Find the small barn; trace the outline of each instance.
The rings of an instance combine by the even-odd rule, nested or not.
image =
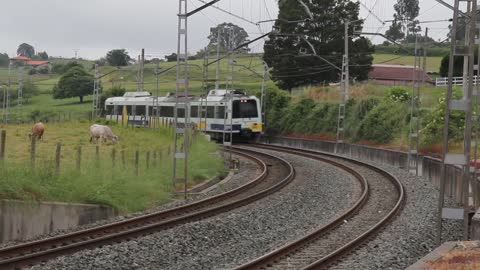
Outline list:
[[[414,79],[414,66],[400,65],[390,65],[376,64],[378,65],[373,65],[368,77],[372,81],[378,84],[385,85],[400,85],[411,84]],[[421,69],[419,69],[415,77],[420,79],[424,78],[426,83],[430,83],[433,84],[434,82],[430,76]]]

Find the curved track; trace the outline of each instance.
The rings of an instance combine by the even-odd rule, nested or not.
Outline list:
[[[255,147],[302,156],[329,163],[346,170],[351,173],[362,183],[363,193],[355,205],[326,224],[305,236],[235,269],[324,269],[338,261],[346,254],[380,231],[389,220],[393,219],[401,208],[405,200],[405,193],[402,185],[398,179],[389,173],[373,166],[359,161],[331,154],[292,148],[267,145],[252,145]]]
[[[230,191],[196,202],[168,210],[141,216],[101,226],[41,240],[0,249],[0,269],[17,269],[40,263],[59,256],[73,253],[78,251],[130,240],[134,238],[144,236],[182,224],[210,217],[245,205],[269,195],[279,190],[291,182],[295,174],[294,170],[290,163],[280,158],[246,149],[239,149],[234,147],[234,153],[253,160],[263,169],[261,174],[244,185]]]

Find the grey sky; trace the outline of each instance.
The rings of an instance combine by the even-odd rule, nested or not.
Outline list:
[[[75,48],[79,50],[79,56],[92,59],[102,56],[109,50],[115,48],[126,48],[134,58],[141,48],[145,48],[148,55],[157,55],[161,57],[176,50],[178,0],[84,0],[80,1],[62,0],[2,0],[2,16],[0,16],[0,51],[13,55],[21,42],[32,44],[39,51],[45,50],[52,56],[73,57]],[[190,18],[189,26],[189,51],[193,53],[206,45],[210,27],[226,21],[235,23],[245,28],[252,38],[270,30],[272,24],[263,24],[260,29],[256,26],[228,15],[212,7]],[[278,17],[277,0],[223,0],[216,5],[254,22]],[[437,20],[446,19],[452,16],[452,12],[433,0],[421,0],[421,20]],[[394,0],[361,0],[382,20],[392,19]],[[361,17],[368,17],[365,26],[365,31],[374,32],[384,32],[388,27],[388,23],[382,29],[382,24],[362,6]],[[436,40],[445,38],[448,22],[423,25],[432,28],[431,33]],[[187,0],[190,10],[203,4],[198,0]],[[250,47],[255,51],[261,51],[263,44],[258,42]],[[374,38],[374,43],[382,42],[381,38]]]

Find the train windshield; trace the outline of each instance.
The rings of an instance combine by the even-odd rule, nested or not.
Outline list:
[[[258,117],[257,104],[256,100],[234,100],[233,103],[233,118],[254,118]]]

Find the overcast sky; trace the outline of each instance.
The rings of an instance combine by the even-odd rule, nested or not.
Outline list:
[[[78,50],[79,57],[93,59],[103,56],[113,48],[126,48],[132,57],[137,57],[141,48],[145,48],[147,55],[160,57],[176,51],[178,0],[83,0],[79,1],[63,0],[1,0],[3,13],[0,17],[0,51],[14,55],[19,44],[25,42],[34,46],[37,51],[46,51],[52,56],[74,57],[74,50]],[[244,18],[244,21],[211,7],[191,17],[189,21],[189,52],[194,53],[206,45],[210,27],[223,22],[232,22],[245,28],[252,39],[271,29],[271,24],[262,24],[260,28],[251,23],[276,18],[278,13],[277,0],[222,0],[216,6]],[[367,19],[364,30],[370,32],[385,32],[389,24],[383,25],[380,21],[392,19],[394,0],[362,0],[361,17]],[[434,0],[421,0],[420,21],[443,20],[452,17],[452,12]],[[448,22],[423,24],[431,29],[430,33],[437,40],[446,38]],[[199,0],[187,0],[190,11],[203,4]],[[259,42],[251,46],[254,52],[262,51],[263,44]],[[372,39],[375,43],[384,42],[380,37]],[[454,0],[445,0],[453,4]]]

